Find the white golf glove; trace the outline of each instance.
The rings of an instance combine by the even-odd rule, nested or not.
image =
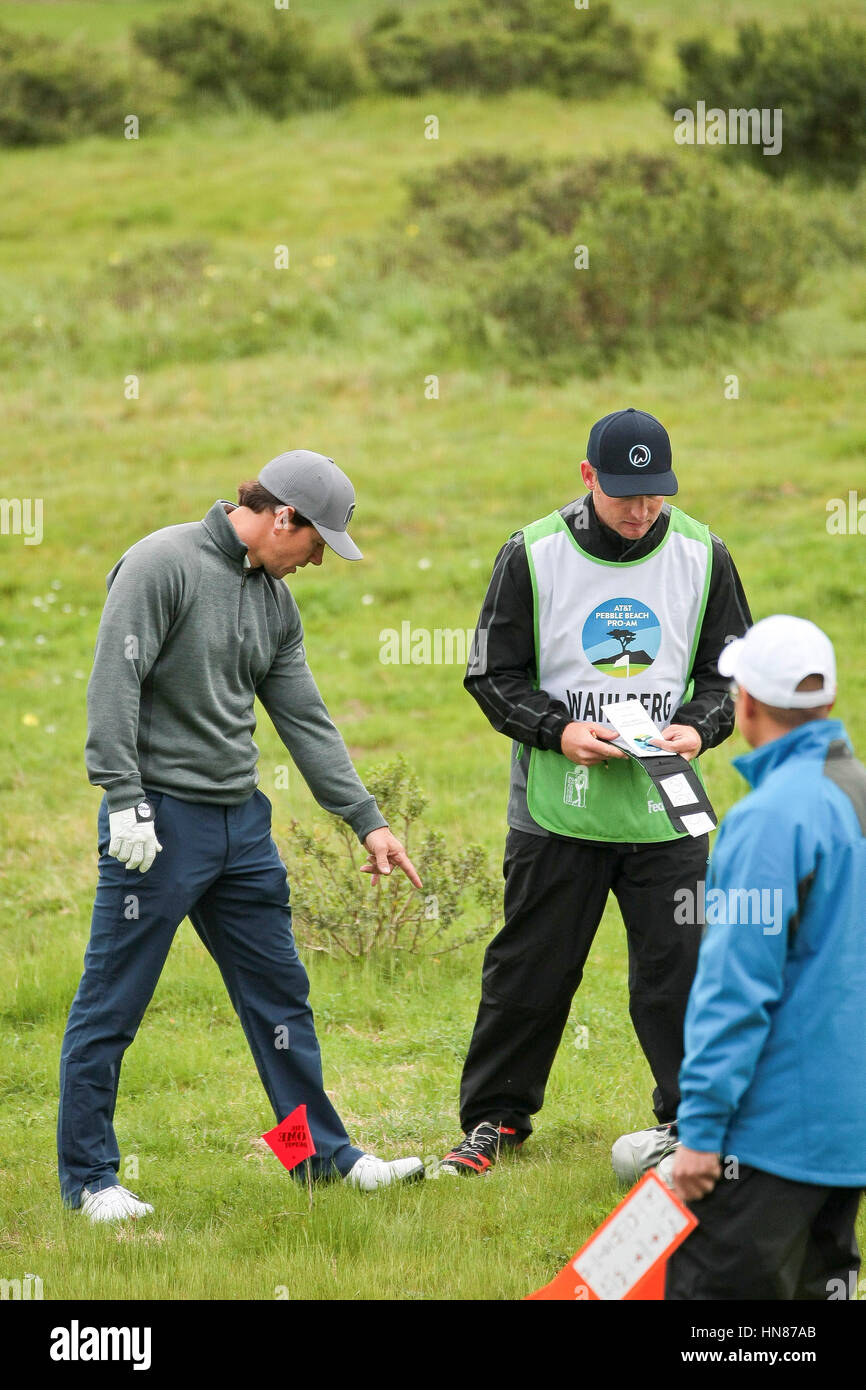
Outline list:
[[[146,800],[131,808],[109,813],[110,833],[111,838],[108,853],[126,865],[127,870],[137,869],[144,874],[152,865],[158,852],[163,848],[156,838],[153,809]]]

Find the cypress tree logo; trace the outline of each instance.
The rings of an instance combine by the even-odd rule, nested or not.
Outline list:
[[[624,679],[639,675],[650,667],[658,654],[661,640],[661,628],[657,616],[647,605],[629,597],[617,597],[605,602],[590,612],[584,623],[581,639],[586,659],[604,675]]]

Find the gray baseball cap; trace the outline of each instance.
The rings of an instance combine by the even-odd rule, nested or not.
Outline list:
[[[348,535],[347,528],[355,507],[355,491],[349,479],[331,458],[302,448],[283,453],[269,461],[260,471],[258,482],[282,502],[293,507],[312,522],[318,532],[335,553],[348,560],[359,560],[363,554]]]

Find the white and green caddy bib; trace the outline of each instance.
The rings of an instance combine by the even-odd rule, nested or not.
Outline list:
[[[671,506],[669,527],[660,545],[645,558],[621,564],[596,559],[581,548],[558,511],[523,529],[533,589],[538,687],[565,704],[573,720],[605,722],[605,708],[616,701],[637,697],[660,728],[668,724],[679,706],[692,696],[690,675],[707,600],[712,560],[712,543],[708,528]],[[648,776],[634,760],[617,759],[587,767],[574,764],[558,751],[531,749],[526,799],[531,817],[547,830],[579,838],[616,842],[653,842],[679,839]]]

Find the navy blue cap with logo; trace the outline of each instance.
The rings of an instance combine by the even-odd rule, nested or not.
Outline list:
[[[637,495],[674,495],[679,487],[671,466],[671,448],[669,436],[663,425],[653,415],[631,408],[610,413],[592,426],[587,447],[587,460],[595,468],[602,491],[613,498]]]

